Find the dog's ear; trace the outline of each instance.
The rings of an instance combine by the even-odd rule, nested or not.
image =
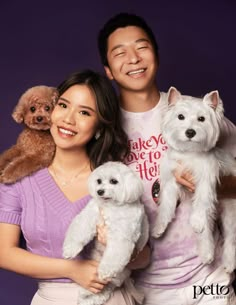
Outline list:
[[[219,93],[216,89],[215,91],[211,91],[211,92],[206,94],[203,99],[204,104],[205,103],[215,110],[218,106],[222,102],[219,96]]]
[[[52,102],[53,106],[55,106],[57,102],[59,95],[59,94],[56,88],[52,87],[51,86],[52,94]]]
[[[121,195],[121,201],[129,202],[133,202],[139,199],[143,192],[143,184],[141,180],[136,173],[129,169],[129,172],[123,176],[124,189]]]
[[[170,87],[168,91],[167,96],[168,104],[171,105],[177,104],[176,103],[181,97],[181,93],[174,87]]]
[[[21,123],[24,121],[24,105],[23,107],[22,103],[18,103],[16,107],[15,107],[13,111],[12,116],[15,121],[20,124]]]
[[[222,118],[224,112],[223,103],[219,95],[219,93],[216,89],[215,91],[212,91],[204,96],[203,101],[203,103],[207,104],[210,107],[214,110],[219,118]]]
[[[29,94],[32,89],[29,89],[23,93],[20,97],[17,104],[16,105],[12,113],[12,116],[15,121],[20,124],[24,122],[24,119],[26,108],[27,103],[32,99],[32,94]]]

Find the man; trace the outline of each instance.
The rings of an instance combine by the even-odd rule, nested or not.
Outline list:
[[[139,16],[125,13],[121,13],[110,19],[99,32],[98,43],[100,55],[107,75],[111,80],[115,80],[118,86],[120,95],[120,102],[123,119],[124,128],[129,138],[130,153],[127,158],[127,164],[140,174],[143,181],[145,190],[143,200],[152,227],[158,207],[159,175],[160,161],[167,148],[166,144],[160,131],[160,123],[167,106],[167,94],[159,91],[156,82],[156,75],[159,65],[158,46],[152,31],[145,21]],[[197,254],[196,238],[189,223],[189,217],[190,205],[188,200],[180,203],[177,209],[175,218],[168,228],[164,236],[157,240],[151,240],[152,255],[149,267],[136,273],[136,284],[145,294],[145,305],[170,304],[235,304],[235,296],[231,286],[232,276],[226,273],[221,265],[219,251],[216,251],[215,261],[209,265],[203,265]],[[224,141],[223,145],[226,150],[231,150],[236,156],[236,145],[235,141],[236,127],[226,119],[222,128],[222,134],[224,134]],[[194,186],[188,176],[178,177],[178,181],[194,192]],[[227,287],[226,295],[220,292],[219,298],[214,298],[216,284]],[[219,235],[216,231],[216,240],[220,243]],[[207,291],[206,287],[212,287],[212,292]],[[236,179],[231,177],[235,186]]]

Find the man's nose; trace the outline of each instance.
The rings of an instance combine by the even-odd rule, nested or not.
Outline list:
[[[130,50],[128,54],[129,58],[129,62],[133,64],[135,64],[139,62],[140,61],[140,57],[137,51],[135,50]]]

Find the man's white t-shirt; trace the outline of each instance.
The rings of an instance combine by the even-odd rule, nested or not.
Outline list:
[[[203,265],[197,253],[196,237],[189,223],[189,216],[191,208],[191,199],[187,199],[177,207],[176,216],[162,237],[158,239],[151,239],[152,253],[151,264],[144,270],[136,272],[136,279],[139,284],[148,287],[167,288],[175,288],[187,286],[206,276],[215,270],[220,264],[220,258],[216,258],[212,264],[208,265]],[[155,107],[148,111],[135,113],[126,111],[121,108],[122,114],[123,127],[127,134],[129,140],[130,152],[125,162],[135,171],[140,175],[144,185],[144,193],[142,199],[144,204],[149,218],[150,224],[152,227],[158,208],[158,201],[160,166],[160,161],[168,148],[160,130],[160,124],[164,114],[167,109],[167,93],[161,93],[159,101]],[[227,151],[232,151],[236,157],[236,127],[229,120],[225,119],[222,125],[221,139],[220,144]],[[220,239],[218,245],[220,248]]]

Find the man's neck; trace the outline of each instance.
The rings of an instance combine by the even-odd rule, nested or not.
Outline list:
[[[157,87],[156,86],[151,89],[144,91],[135,91],[121,90],[120,93],[120,104],[123,109],[130,112],[146,112],[146,111],[150,110],[156,106],[160,99],[160,93]]]

